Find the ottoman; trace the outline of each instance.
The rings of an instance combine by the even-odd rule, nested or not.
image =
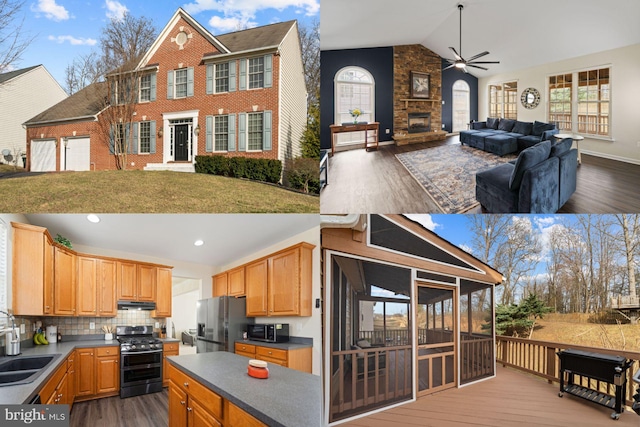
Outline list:
[[[480,132],[477,130],[462,130],[464,131],[460,131],[459,138],[461,144],[467,143],[468,145],[471,135]]]
[[[512,153],[516,152],[518,148],[518,143],[516,138],[507,135],[497,134],[497,135],[486,136],[484,143],[484,150],[502,156]]]

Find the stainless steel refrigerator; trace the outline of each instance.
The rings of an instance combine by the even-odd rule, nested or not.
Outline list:
[[[243,332],[246,332],[246,324],[253,323],[253,319],[246,318],[246,304],[244,298],[237,298],[225,296],[199,300],[197,304],[197,353],[201,353],[217,351],[225,351],[234,352],[234,345],[236,340],[242,340],[243,336]]]

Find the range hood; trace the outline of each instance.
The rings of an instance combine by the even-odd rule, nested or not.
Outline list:
[[[118,310],[156,310],[156,302],[148,302],[126,301],[119,301],[117,306]]]

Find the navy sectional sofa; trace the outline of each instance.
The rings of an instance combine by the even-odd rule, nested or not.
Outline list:
[[[520,151],[535,145],[541,141],[550,140],[558,131],[553,124],[535,121],[534,123],[507,119],[489,118],[484,122],[473,122],[470,130],[460,132],[460,142],[467,145],[502,156]]]
[[[476,198],[485,211],[492,213],[554,213],[564,205],[576,190],[577,176],[577,150],[571,148],[573,139],[567,138],[555,144],[550,141],[544,141],[523,150],[516,160],[476,173]]]

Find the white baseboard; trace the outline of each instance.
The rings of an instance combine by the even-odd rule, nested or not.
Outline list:
[[[631,164],[640,165],[640,160],[636,159],[632,159],[624,157],[612,155],[604,153],[581,149],[580,151],[582,155],[583,154],[591,155],[595,157],[598,157],[613,160]]]

